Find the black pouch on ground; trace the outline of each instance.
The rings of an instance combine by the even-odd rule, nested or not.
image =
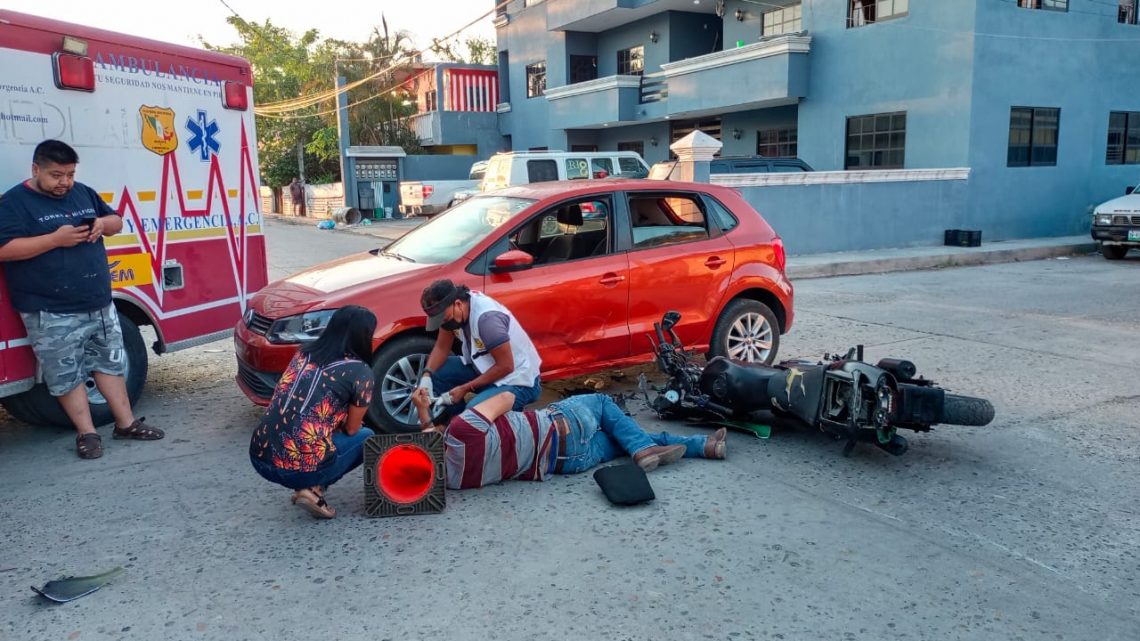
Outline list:
[[[595,471],[593,476],[610,502],[616,505],[635,505],[654,500],[655,495],[645,472],[638,465],[630,463],[604,467]]]

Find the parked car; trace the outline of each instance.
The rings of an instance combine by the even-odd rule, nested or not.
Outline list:
[[[404,181],[399,184],[400,200],[399,211],[406,216],[429,215],[439,213],[452,206],[457,202],[455,195],[458,191],[477,187],[483,178],[487,167],[487,161],[480,161],[473,164],[469,173],[469,180]]]
[[[1107,259],[1116,260],[1124,258],[1130,248],[1140,248],[1140,195],[1137,191],[1140,185],[1126,187],[1125,195],[1102,203],[1094,209],[1091,237],[1098,242],[1101,254]]]
[[[794,157],[739,156],[726,156],[713,159],[711,163],[710,174],[761,173],[796,172],[809,172],[814,170],[805,161]]]
[[[683,321],[675,328],[686,346],[747,361],[771,363],[793,319],[793,287],[784,274],[785,254],[781,238],[734,189],[704,184],[618,179],[540,183],[509,188],[469,199],[382,248],[316,266],[265,287],[250,300],[248,313],[236,328],[237,383],[254,403],[267,404],[278,378],[301,343],[317,338],[335,309],[348,304],[363,305],[378,314],[374,361],[377,390],[367,415],[370,423],[390,432],[416,429],[410,395],[434,342],[419,304],[421,290],[435,279],[448,278],[487,293],[512,310],[531,337],[542,356],[542,377],[548,381],[652,360],[652,326],[668,309],[681,312]]]
[[[494,155],[488,162],[488,167],[479,188],[483,193],[511,186],[550,181],[567,180],[590,180],[614,177],[645,178],[650,170],[640,155],[631,151],[571,152],[556,150],[552,151],[505,152]]]

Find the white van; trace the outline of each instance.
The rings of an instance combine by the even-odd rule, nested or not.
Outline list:
[[[637,152],[626,151],[570,152],[552,151],[507,152],[496,154],[490,159],[479,190],[485,192],[516,185],[550,181],[583,179],[588,180],[618,176],[622,177],[643,178],[648,176],[649,168]]]
[[[1091,231],[1092,238],[1100,243],[1100,251],[1106,259],[1123,259],[1130,248],[1140,248],[1140,185],[1127,187],[1125,195],[1102,203],[1095,208]]]

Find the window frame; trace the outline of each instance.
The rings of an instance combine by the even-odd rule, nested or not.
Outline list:
[[[547,70],[546,61],[542,60],[525,66],[527,90],[527,99],[542,97],[545,93],[546,87],[546,78]],[[540,88],[535,87],[540,83]],[[537,70],[541,66],[541,71]]]
[[[1032,107],[1015,105],[1010,107],[1009,136],[1007,143],[1007,167],[1043,167],[1056,166],[1059,155],[1060,115],[1061,109],[1053,107]],[[1048,148],[1050,145],[1039,145],[1036,140],[1039,131],[1038,122],[1038,112],[1055,111],[1054,140],[1052,146],[1052,161],[1035,161],[1035,148]],[[1015,148],[1012,139],[1015,125],[1014,118],[1017,113],[1029,113],[1028,145],[1017,144],[1017,148],[1026,147],[1027,151],[1025,162],[1015,161],[1012,155]],[[1019,126],[1020,131],[1026,129]]]
[[[1140,111],[1110,111],[1109,117],[1105,165],[1133,165],[1140,164]],[[1114,160],[1112,155],[1112,138],[1115,130],[1120,137],[1118,159]],[[1122,127],[1114,128],[1112,122],[1115,116],[1122,116],[1124,121]],[[1131,132],[1135,132],[1134,142],[1130,145]],[[1134,156],[1129,160],[1130,154]]]
[[[1124,4],[1125,0],[1118,0],[1118,6],[1117,21],[1119,24],[1134,25],[1140,24],[1138,20],[1138,14],[1140,14],[1140,7],[1136,0],[1132,0],[1131,6],[1126,8]]]
[[[558,181],[559,179],[558,164],[556,159],[552,158],[526,158],[527,184],[532,184],[536,183]],[[534,180],[532,165],[536,166],[543,163],[549,163],[553,168],[553,178],[546,180]]]
[[[1068,12],[1069,8],[1069,0],[1017,0],[1017,8],[1057,12]],[[1063,6],[1056,6],[1062,2]]]
[[[909,0],[847,0],[847,28],[857,28],[895,19],[903,18],[909,15]],[[884,16],[879,16],[879,7],[887,2],[891,3],[891,13]],[[898,2],[904,3],[905,9],[900,12],[895,11]]]
[[[845,137],[844,170],[849,171],[897,169],[905,169],[905,162],[907,115],[906,111],[889,112],[848,116],[846,120]],[[862,158],[864,153],[870,153],[872,161],[879,152],[887,156],[896,151],[901,154],[897,164],[888,162],[879,164],[851,165],[852,136],[858,136],[861,142],[856,153]],[[901,133],[901,146],[892,144],[890,137]],[[877,136],[887,135],[886,146],[878,147]],[[888,117],[888,127],[882,130],[878,128],[882,117]],[[863,149],[862,141],[869,136],[871,140],[871,149]],[[871,131],[864,130],[863,124],[868,118],[872,121]],[[898,116],[902,118],[902,129],[895,128],[895,120]],[[859,121],[860,127],[858,133],[851,130],[854,121]]]
[[[771,36],[802,32],[802,1],[781,7],[763,11],[761,15],[761,36]],[[772,26],[777,27],[770,31],[768,23],[768,17],[780,14],[780,20],[773,19]],[[793,18],[786,17],[790,13],[794,13]],[[791,28],[787,26],[795,24],[796,28]],[[797,11],[792,12],[793,8]]]
[[[575,84],[583,82],[587,82],[598,78],[597,55],[587,55],[569,54],[568,79],[568,84]],[[586,61],[590,63],[589,67],[593,72],[587,77],[580,78],[575,76],[576,71],[583,68]]]
[[[604,201],[608,210],[605,219],[605,232],[606,244],[603,253],[553,262],[538,262],[538,259],[543,257],[531,254],[535,261],[530,269],[538,269],[613,255],[617,253],[617,221],[616,206],[618,194],[611,192],[602,192],[567,199],[551,205],[528,217],[505,234],[488,251],[488,255],[497,257],[509,249],[525,250],[514,241],[528,226],[539,224],[539,230],[534,242],[540,242],[546,238],[582,233],[581,229],[575,230],[574,234],[567,234],[565,230],[561,233],[543,237],[542,227],[545,223],[544,218],[553,214],[557,220],[557,210],[568,205],[590,202]],[[493,263],[493,257],[487,263]]]
[[[618,75],[628,75],[643,76],[645,69],[645,48],[643,44],[639,44],[618,51],[616,52],[617,62],[616,70]],[[634,70],[633,68],[635,62],[639,62],[641,68]],[[639,52],[639,56],[634,56],[635,49]],[[623,61],[623,55],[627,57]]]
[[[794,125],[786,127],[771,127],[757,130],[756,155],[768,158],[781,157],[798,157],[798,126]],[[791,153],[766,154],[761,150],[765,148],[775,148],[778,153],[782,149]],[[765,140],[766,135],[775,135],[775,142]],[[780,140],[781,136],[787,134],[787,139]]]

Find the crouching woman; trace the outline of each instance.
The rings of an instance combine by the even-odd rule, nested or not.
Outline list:
[[[263,478],[293,490],[292,502],[318,518],[334,518],[337,511],[325,500],[325,489],[362,463],[364,442],[374,433],[361,424],[373,394],[374,375],[370,366],[372,339],[377,322],[373,312],[358,306],[347,306],[336,311],[318,340],[301,347],[279,380],[267,409],[252,437],[249,452],[253,467]]]

